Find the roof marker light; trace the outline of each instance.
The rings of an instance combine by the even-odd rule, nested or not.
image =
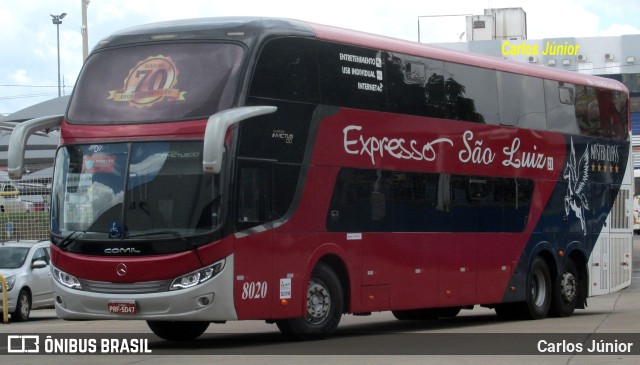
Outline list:
[[[150,38],[150,39],[155,40],[163,40],[174,39],[178,36],[175,34],[162,34],[160,35],[152,35]]]

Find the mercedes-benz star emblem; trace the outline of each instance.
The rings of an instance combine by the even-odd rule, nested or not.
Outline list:
[[[127,266],[123,263],[119,263],[116,268],[116,271],[117,275],[122,276],[126,275],[127,271]]]

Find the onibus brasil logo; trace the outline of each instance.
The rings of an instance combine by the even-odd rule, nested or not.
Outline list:
[[[167,98],[175,100],[184,100],[185,91],[181,91],[174,88],[177,82],[177,77],[179,72],[174,61],[169,57],[160,55],[156,56],[152,56],[138,63],[135,67],[130,70],[128,75],[124,81],[124,85],[122,89],[109,91],[109,95],[108,99],[118,102],[128,102],[130,106],[141,108],[149,107]]]

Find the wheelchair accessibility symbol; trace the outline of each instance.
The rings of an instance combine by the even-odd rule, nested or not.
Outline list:
[[[113,239],[117,239],[121,238],[122,233],[121,232],[121,225],[117,222],[113,221],[115,222],[112,222],[111,227],[109,231],[109,238]]]

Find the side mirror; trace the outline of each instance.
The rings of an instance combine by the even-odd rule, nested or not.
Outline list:
[[[47,264],[44,260],[34,260],[31,266],[32,269],[37,269],[44,268],[48,265]]]

